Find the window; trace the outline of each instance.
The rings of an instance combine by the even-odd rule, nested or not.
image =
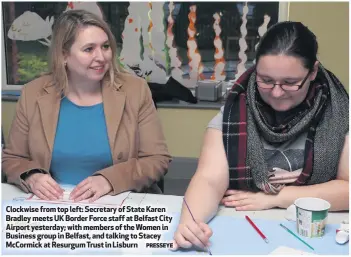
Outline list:
[[[109,23],[118,43],[118,60],[126,69],[152,82],[165,83],[168,76],[172,76],[186,86],[191,88],[195,86],[197,80],[205,79],[226,80],[234,79],[253,63],[255,48],[260,38],[267,29],[279,20],[286,20],[288,3],[268,2],[138,2],[2,2],[4,39],[2,43],[2,50],[4,54],[3,67],[3,89],[17,89],[25,83],[39,76],[48,69],[47,62],[47,53],[51,36],[51,27],[55,19],[63,12],[69,9],[86,9],[101,16]]]

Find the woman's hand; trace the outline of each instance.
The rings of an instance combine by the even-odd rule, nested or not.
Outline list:
[[[177,250],[179,248],[190,248],[193,246],[195,246],[206,251],[206,247],[210,247],[209,239],[213,233],[209,226],[202,222],[196,222],[192,220],[187,221],[189,222],[179,224],[177,230],[174,235],[174,239],[173,250]]]
[[[278,206],[277,202],[277,195],[272,195],[266,194],[262,192],[255,192],[236,190],[227,190],[224,197],[221,201],[222,204],[227,207],[234,207],[238,211],[252,211],[269,209]]]
[[[93,202],[98,199],[102,196],[107,194],[112,191],[112,186],[108,180],[103,176],[102,175],[98,175],[96,176],[91,176],[85,179],[76,186],[72,191],[69,199],[73,200],[76,202],[81,201],[89,198],[89,202]]]
[[[35,173],[30,175],[25,179],[25,182],[29,185],[31,192],[41,199],[46,200],[57,200],[62,197],[64,191],[52,177],[48,174],[39,173]]]

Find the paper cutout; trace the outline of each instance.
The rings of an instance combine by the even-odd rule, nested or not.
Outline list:
[[[130,2],[128,9],[128,15],[124,23],[124,30],[122,33],[122,38],[123,42],[122,49],[120,55],[120,61],[125,64],[125,68],[128,69],[128,65],[133,65],[137,63],[141,63],[141,52],[140,35],[140,31],[141,23],[139,15],[139,2]]]
[[[189,23],[188,30],[187,28],[188,35],[188,39],[187,44],[188,50],[187,54],[189,59],[189,66],[190,70],[189,75],[190,75],[190,79],[196,81],[205,79],[205,78],[203,74],[204,67],[201,61],[201,55],[200,55],[195,37],[197,34],[196,28],[195,26],[197,17],[196,16],[196,12],[197,8],[196,5],[193,5],[189,7],[190,11],[188,15]]]
[[[42,44],[48,46],[50,45],[50,41],[48,38],[52,33],[51,26],[53,25],[54,19],[53,17],[50,18],[48,17],[44,20],[35,12],[26,11],[21,15],[14,20],[7,34],[9,38],[13,40],[28,41],[33,41],[37,40]],[[43,38],[45,41],[38,40]]]
[[[164,26],[157,25],[154,29],[154,23],[152,20],[152,4],[148,2],[130,2],[128,9],[129,14],[125,21],[125,26],[122,35],[123,43],[122,50],[120,54],[120,60],[125,69],[136,74],[137,76],[142,77],[149,82],[164,84],[167,82],[166,69],[163,64],[155,61],[153,56],[164,56],[164,52],[158,53],[154,53],[155,50],[151,41],[153,32],[156,32],[156,38],[160,36],[157,30]],[[157,3],[153,15],[163,15],[163,9]],[[165,39],[162,43],[165,44]],[[159,48],[157,44],[157,51]]]
[[[89,2],[71,1],[73,2],[68,2],[67,7],[65,11],[72,10],[85,10],[90,12],[100,17],[101,18],[103,18],[103,14],[97,2]]]
[[[240,40],[239,38],[239,43],[240,49],[238,55],[240,60],[237,66],[237,72],[235,77],[235,81],[236,80],[246,71],[245,64],[247,60],[247,56],[245,52],[246,51],[248,46],[247,45],[245,38],[248,32],[246,27],[247,23],[247,15],[249,11],[249,10],[248,6],[247,1],[243,7],[242,24],[240,28],[241,36]]]
[[[264,21],[258,29],[258,33],[260,38],[262,38],[265,33],[266,33],[268,26],[269,23],[271,18],[269,15],[265,14],[264,17]],[[258,44],[258,42],[255,46],[255,50],[257,50]]]
[[[166,44],[165,45],[166,37],[164,19],[164,2],[153,2],[150,17],[153,25],[151,33],[151,40],[153,49],[152,56],[155,62],[159,64],[166,69],[166,56],[165,52]]]
[[[177,49],[174,45],[174,35],[173,31],[174,21],[173,16],[174,4],[173,2],[169,2],[168,9],[169,7],[169,15],[167,19],[168,23],[166,44],[168,48],[168,55],[170,59],[170,63],[169,64],[171,68],[171,74],[173,78],[180,82],[183,78],[183,72],[180,68],[182,64],[178,56]]]
[[[214,33],[215,31],[215,36],[214,43],[215,49],[214,60],[215,58],[214,72],[211,77],[211,80],[224,80],[226,76],[225,75],[224,70],[225,66],[224,51],[222,44],[222,41],[220,37],[221,31],[220,23],[221,17],[220,19],[220,14],[216,12],[213,16],[215,20],[213,25]]]

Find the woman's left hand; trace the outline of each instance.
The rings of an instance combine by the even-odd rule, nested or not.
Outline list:
[[[70,195],[70,199],[76,202],[88,199],[90,203],[93,202],[102,196],[107,194],[112,191],[112,187],[110,183],[106,178],[101,175],[96,175],[98,176],[91,176],[85,179],[76,186],[72,191]]]
[[[272,195],[266,194],[262,192],[255,192],[236,190],[227,190],[224,197],[221,201],[222,204],[227,207],[234,207],[238,211],[250,211],[263,210],[273,208],[277,206],[276,201],[277,195]]]

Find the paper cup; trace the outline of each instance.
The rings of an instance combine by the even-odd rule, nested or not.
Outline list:
[[[305,198],[300,198],[295,201],[296,211],[296,217],[297,231],[299,235],[306,237],[321,237],[324,235],[325,227],[327,221],[328,211],[330,208],[330,203],[320,198],[315,198],[307,197]]]

